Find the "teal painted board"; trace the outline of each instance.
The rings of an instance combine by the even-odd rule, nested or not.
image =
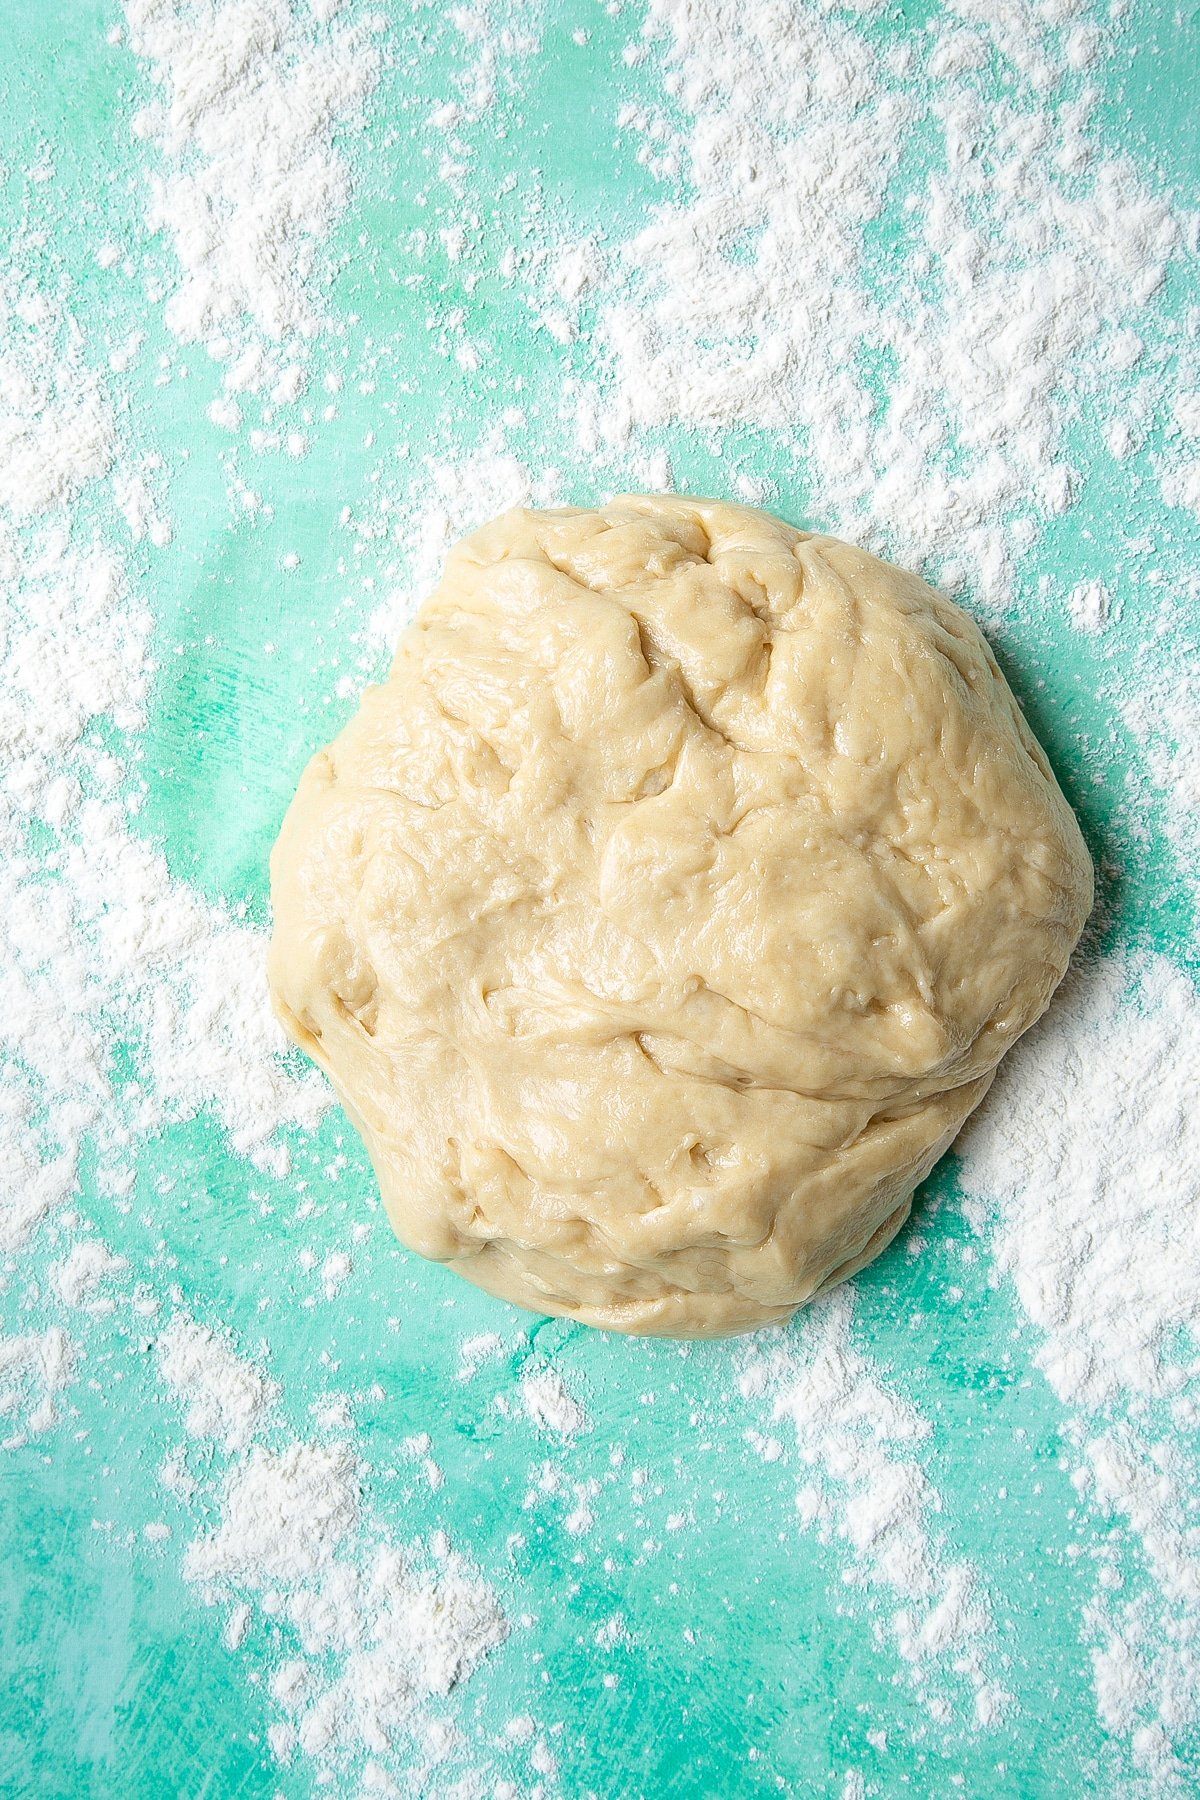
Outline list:
[[[1065,1337],[1012,1261],[1017,1196],[983,1193],[953,1153],[923,1187],[912,1226],[836,1300],[755,1343],[631,1342],[519,1313],[410,1255],[390,1236],[364,1151],[317,1076],[270,1034],[261,979],[270,847],[302,767],[350,714],[454,534],[516,496],[571,502],[668,480],[688,492],[756,497],[796,523],[845,532],[952,581],[951,529],[913,501],[912,468],[962,491],[967,526],[1011,533],[1002,581],[977,536],[956,572],[1084,824],[1100,879],[1082,982],[1141,959],[1195,976],[1197,358],[1195,13],[1166,7],[689,5],[334,3],[0,0],[0,193],[8,243],[0,276],[0,535],[5,963],[0,1044],[6,1177],[0,1269],[0,1793],[23,1797],[392,1795],[747,1800],[760,1795],[1184,1795],[1200,1785],[1200,1620],[1194,1599],[1195,1345],[1184,1322],[1147,1352],[1180,1380],[1075,1392],[1054,1357],[1089,1342],[1074,1303]],[[1054,253],[1100,232],[1110,164],[1112,264],[1112,314],[1054,361],[1054,317],[1091,319],[1066,274],[1026,412],[997,433],[1002,456],[1045,415],[1058,436],[1029,450],[1030,492],[969,512],[990,446],[950,359],[943,402],[905,375],[972,302],[953,288],[954,238],[931,250],[934,195],[962,203],[979,285],[1028,303],[1008,236],[1052,285]],[[786,271],[764,275],[788,193],[757,220],[739,164],[749,124],[721,95],[751,70],[759,43],[764,168],[815,119],[863,132],[866,192],[820,305],[742,327],[701,304],[736,269],[795,309]],[[694,393],[670,356],[737,358],[775,326],[791,348],[845,346],[856,385],[808,402],[784,367],[777,414]],[[1120,243],[1152,241],[1141,203],[1162,209],[1161,280],[1140,298]],[[842,465],[828,411],[849,394],[863,466]],[[1108,1491],[1089,1445],[1131,1445],[1135,1473]],[[1098,1053],[1108,1012],[1078,1011],[1081,1058]],[[1162,987],[1147,989],[1150,1022],[1196,1016]],[[654,227],[676,261],[656,275],[640,234]],[[1096,1203],[1119,1232],[1130,1198],[1120,1185]],[[679,260],[691,218],[701,236],[694,283]],[[1013,194],[994,175],[1030,133]],[[1058,500],[1035,489],[1044,468],[1072,471]],[[1136,1046],[1137,995],[1109,1009]],[[579,285],[559,265],[580,244],[593,259]],[[795,39],[808,59],[783,81],[779,46]],[[895,100],[894,157],[872,119]],[[1092,156],[1064,151],[1072,117]]]

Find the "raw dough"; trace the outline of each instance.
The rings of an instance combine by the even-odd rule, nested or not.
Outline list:
[[[978,628],[925,583],[847,545],[731,504],[631,496],[597,510],[511,511],[455,548],[440,588],[402,637],[390,677],[305,772],[272,857],[271,987],[287,1030],[327,1071],[368,1146],[394,1227],[406,1244],[520,1305],[624,1331],[702,1337],[776,1320],[876,1256],[908,1216],[911,1195],[986,1091],[999,1058],[1046,1007],[1091,907],[1092,869],[1077,825]]]

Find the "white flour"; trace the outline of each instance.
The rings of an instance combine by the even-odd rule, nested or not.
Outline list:
[[[1151,780],[1166,798],[1165,829],[1184,867],[1191,872],[1196,890],[1200,895],[1200,634],[1193,624],[1181,642],[1163,631],[1163,643],[1146,656],[1135,684],[1114,679],[1115,698],[1126,724],[1145,748],[1146,769]],[[1194,621],[1200,608],[1200,577],[1194,575],[1180,583],[1180,597]]]
[[[228,385],[256,389],[281,377],[288,363],[321,328],[325,316],[316,296],[322,248],[349,201],[350,170],[334,134],[356,120],[380,73],[380,55],[375,42],[384,21],[358,12],[342,20],[340,2],[302,7],[282,0],[126,0],[131,48],[147,61],[160,97],[136,115],[134,131],[157,146],[162,162],[151,178],[149,229],[169,232],[182,275],[164,311],[167,325],[183,342],[200,342],[227,367]]]
[[[404,495],[385,496],[381,507],[386,521],[398,513],[395,529],[403,555],[403,581],[373,613],[368,626],[368,641],[373,652],[391,651],[401,628],[416,606],[437,583],[448,549],[470,530],[515,505],[552,506],[560,501],[558,473],[553,468],[534,471],[504,447],[504,429],[490,432],[484,446],[463,461],[450,463],[427,457],[407,481]],[[414,484],[422,499],[416,508],[410,504]],[[371,540],[360,537],[356,547],[362,554]]]
[[[987,1670],[991,1618],[976,1570],[962,1560],[948,1561],[936,1540],[933,1523],[944,1502],[921,1465],[917,1447],[932,1434],[929,1421],[893,1390],[852,1341],[853,1293],[841,1288],[810,1307],[800,1326],[777,1343],[769,1332],[745,1353],[739,1387],[746,1399],[770,1399],[772,1424],[790,1427],[807,1477],[797,1489],[796,1506],[801,1523],[825,1542],[844,1544],[849,1556],[843,1579],[868,1589],[870,1601],[887,1609],[877,1628],[896,1646],[934,1719],[950,1717],[950,1706],[937,1678],[966,1680],[976,1721],[984,1727],[998,1723],[1011,1697]],[[778,1458],[778,1440],[755,1433],[750,1441],[768,1461]]]
[[[573,1437],[589,1425],[585,1409],[569,1392],[560,1373],[551,1367],[528,1372],[521,1379],[521,1399],[527,1415],[536,1426],[561,1437]]]
[[[66,1258],[50,1266],[50,1280],[66,1307],[86,1310],[96,1315],[111,1313],[115,1308],[115,1302],[106,1289],[109,1278],[121,1276],[129,1267],[127,1259],[117,1256],[98,1238],[89,1237],[76,1240]]]
[[[278,1384],[264,1377],[257,1369],[238,1358],[212,1331],[184,1315],[177,1315],[157,1339],[156,1350],[159,1372],[173,1396],[189,1405],[184,1424],[191,1437],[217,1440],[227,1452],[245,1449],[278,1398]]]
[[[12,1336],[0,1336],[0,1430],[4,1431],[0,1450],[21,1449],[32,1437],[40,1437],[60,1421],[56,1398],[67,1387],[75,1368],[75,1345],[62,1328],[52,1327],[44,1331]]]
[[[96,379],[80,360],[80,333],[70,316],[61,314],[12,272],[0,286],[0,329],[8,346],[0,356],[0,511],[21,522],[72,500],[87,480],[107,474],[113,459],[112,425]],[[21,353],[17,353],[14,340],[20,335]]]
[[[232,1605],[226,1635],[241,1645],[258,1614],[265,1621],[287,1619],[303,1652],[276,1668],[270,1692],[281,1716],[271,1728],[274,1753],[285,1765],[302,1753],[330,1773],[350,1756],[387,1754],[401,1740],[415,1739],[435,1755],[440,1727],[429,1697],[446,1695],[507,1637],[508,1625],[492,1590],[441,1540],[428,1556],[398,1547],[367,1513],[359,1459],[348,1441],[284,1441],[279,1448],[260,1442],[277,1389],[262,1372],[192,1321],[176,1320],[159,1341],[160,1370],[170,1389],[191,1406],[186,1421],[189,1436],[226,1451],[243,1451],[221,1474],[199,1479],[217,1508],[217,1526],[193,1538],[184,1555],[184,1573],[211,1605]],[[174,1461],[166,1472],[168,1489],[179,1489],[180,1465]]]
[[[1111,606],[1111,594],[1103,582],[1095,580],[1077,584],[1067,595],[1067,609],[1072,622],[1080,631],[1097,633],[1103,630],[1108,622]]]
[[[579,415],[581,443],[625,447],[638,427],[684,424],[782,430],[803,460],[812,513],[826,526],[864,539],[999,608],[1012,602],[1017,558],[1035,543],[1046,521],[1070,507],[1078,478],[1069,461],[1067,427],[1081,401],[1098,404],[1097,362],[1123,368],[1138,352],[1129,324],[1160,287],[1168,261],[1182,250],[1181,228],[1167,203],[1149,192],[1130,162],[1101,153],[1091,132],[1099,94],[1080,77],[1100,51],[1097,33],[1071,25],[1071,7],[963,4],[881,53],[865,29],[819,9],[705,0],[652,0],[644,33],[667,53],[663,112],[626,117],[652,165],[684,172],[646,229],[618,247],[624,282],[595,298],[601,359],[614,365],[616,382],[583,386]],[[888,182],[908,146],[931,157],[902,203],[909,262],[898,272],[872,261],[871,226],[894,204]],[[1013,64],[1011,93],[997,107],[989,66],[994,49]],[[880,88],[877,70],[881,54],[898,82]]]
[[[1196,1379],[1200,1365],[1200,1121],[1195,1102],[1200,1069],[1200,997],[1188,979],[1160,958],[1126,964],[1115,959],[1076,970],[1047,1018],[1004,1065],[989,1100],[960,1138],[961,1179],[971,1218],[991,1242],[997,1277],[1011,1276],[1025,1312],[1042,1336],[1035,1358],[1066,1407],[1078,1489],[1107,1521],[1123,1523],[1143,1566],[1132,1596],[1113,1584],[1115,1546],[1110,1542],[1090,1617],[1100,1709],[1110,1729],[1131,1733],[1139,1760],[1163,1782],[1172,1774],[1171,1741],[1200,1722],[1200,1564],[1196,1550],[1196,1495],[1200,1490],[1194,1435],[1200,1416]]]

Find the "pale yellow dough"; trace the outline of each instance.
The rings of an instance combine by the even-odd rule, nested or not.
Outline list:
[[[442,585],[402,637],[390,677],[305,772],[272,857],[271,987],[286,1029],[327,1071],[368,1146],[394,1228],[407,1244],[520,1305],[626,1331],[707,1337],[777,1320],[878,1254],[907,1217],[912,1193],[986,1091],[999,1058],[1046,1007],[1092,905],[1092,869],[1077,825],[978,628],[920,580],[845,544],[729,503],[628,496],[598,510],[513,511],[471,536],[450,555]]]

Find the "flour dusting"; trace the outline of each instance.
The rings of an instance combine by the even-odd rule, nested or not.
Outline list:
[[[822,526],[842,531],[971,592],[990,609],[1013,603],[1018,563],[1078,493],[1067,430],[1078,406],[1101,407],[1094,366],[1135,370],[1142,346],[1131,328],[1186,245],[1178,217],[1125,157],[1104,152],[1094,131],[1098,93],[1084,78],[1100,47],[1046,7],[956,8],[923,31],[877,44],[870,24],[815,8],[758,4],[732,9],[717,0],[651,0],[641,37],[664,56],[664,108],[620,118],[662,181],[663,198],[646,227],[619,245],[620,281],[592,295],[600,353],[616,379],[582,381],[577,404],[580,444],[629,452],[639,431],[669,425],[781,432]],[[880,266],[873,228],[893,218],[906,239],[907,264]],[[998,101],[989,72],[994,53],[1010,62],[1010,87]],[[895,181],[905,151],[929,163],[927,174]],[[896,80],[879,83],[880,60]]]
[[[1138,1762],[1166,1784],[1174,1774],[1173,1740],[1200,1722],[1200,1569],[1195,1550],[1200,1469],[1193,1444],[1200,1408],[1195,1378],[1200,1370],[1200,1123],[1194,1101],[1200,1052],[1200,999],[1190,979],[1161,958],[1105,961],[1075,971],[1048,1017],[1002,1067],[992,1094],[960,1138],[961,1179],[971,1218],[992,1246],[997,1278],[1009,1277],[1040,1339],[1034,1357],[1067,1409],[1077,1488],[1107,1521],[1117,1521],[1138,1549],[1143,1578],[1129,1595],[1117,1580],[1111,1540],[1088,1619],[1100,1707],[1109,1728],[1129,1733]]]
[[[898,1716],[859,1721],[813,1782],[847,1798],[970,1780],[934,1767],[933,1746],[974,1745],[998,1772],[1033,1716],[1019,1624],[996,1604],[1005,1573],[966,1507],[974,1455],[904,1377],[873,1350],[853,1288],[825,1297],[790,1329],[691,1359],[671,1348],[573,1343],[571,1365],[489,1313],[456,1330],[366,1212],[375,1196],[322,1078],[288,1054],[267,1002],[264,932],[251,908],[193,885],[186,850],[149,821],[178,764],[208,757],[212,693],[235,667],[251,703],[294,688],[299,722],[274,714],[252,748],[276,767],[377,668],[458,536],[506,507],[704,483],[866,543],[959,591],[1042,692],[1084,803],[1094,783],[1106,911],[1095,941],[958,1146],[957,1180],[974,1242],[953,1275],[1052,1412],[1071,1509],[1059,1523],[1088,1568],[1058,1624],[1096,1707],[1072,1727],[1112,1755],[1112,1793],[1183,1797],[1194,1789],[1200,1706],[1197,1000],[1182,912],[1200,890],[1200,650],[1196,633],[1200,412],[1193,304],[1198,224],[1111,102],[1142,14],[1051,0],[954,0],[914,25],[871,6],[648,0],[570,15],[509,0],[375,12],[358,0],[128,0],[109,34],[93,219],[66,218],[57,142],[3,166],[15,203],[0,289],[0,1128],[0,1445],[22,1493],[76,1492],[89,1551],[183,1579],[185,1635],[213,1608],[212,1654],[233,1659],[265,1770],[333,1795],[538,1800],[575,1791],[570,1732],[623,1720],[657,1654],[703,1697],[707,1627],[728,1603],[734,1635],[769,1624],[752,1546],[817,1544],[835,1572],[818,1624],[870,1666]],[[264,548],[240,662],[210,656],[205,612],[227,565],[235,583]],[[744,1570],[711,1567],[702,1520],[721,1517],[736,1470],[746,1496]],[[376,1317],[412,1386],[355,1361]],[[566,134],[586,140],[600,183],[559,184]],[[1164,892],[1127,917],[1112,872],[1121,861]],[[721,1706],[756,1729],[736,1657],[723,1672]],[[565,121],[538,112],[560,80],[587,100]],[[901,1242],[923,1277],[940,1235],[920,1225]],[[288,658],[307,607],[319,615],[310,662]],[[648,1453],[663,1418],[678,1421],[670,1460]],[[700,1612],[675,1635],[681,1587]],[[745,1767],[776,1779],[755,1741]],[[1078,712],[1060,669],[1081,669]]]
[[[437,1741],[437,1717],[423,1709],[431,1697],[447,1695],[507,1638],[510,1626],[491,1587],[441,1538],[428,1555],[417,1546],[399,1547],[368,1514],[363,1468],[351,1442],[343,1439],[262,1441],[279,1388],[262,1370],[194,1321],[177,1318],[159,1340],[159,1368],[172,1395],[186,1403],[188,1436],[234,1456],[222,1473],[203,1477],[218,1523],[194,1536],[186,1548],[182,1570],[210,1605],[233,1605],[225,1634],[240,1646],[258,1616],[285,1624],[299,1652],[277,1667],[270,1685],[277,1716],[270,1728],[273,1752],[286,1765],[298,1754],[314,1759],[318,1781],[367,1754],[384,1755],[403,1740]],[[172,1461],[163,1476],[170,1492],[179,1488],[180,1464]]]
[[[792,1429],[806,1477],[794,1495],[799,1521],[826,1542],[845,1544],[849,1557],[843,1579],[868,1591],[868,1598],[886,1609],[877,1627],[893,1641],[934,1718],[947,1718],[947,1702],[935,1679],[949,1675],[967,1680],[976,1723],[990,1727],[998,1722],[1012,1698],[987,1667],[996,1659],[990,1611],[978,1572],[962,1559],[950,1560],[936,1538],[933,1524],[944,1503],[921,1465],[920,1445],[932,1435],[929,1420],[890,1387],[852,1340],[853,1293],[840,1289],[813,1304],[781,1344],[772,1343],[773,1333],[746,1353],[739,1385],[745,1398],[769,1400],[772,1424]],[[755,1433],[753,1441],[767,1460],[776,1460],[778,1442]]]
[[[569,1391],[559,1371],[552,1368],[531,1370],[523,1376],[520,1388],[522,1403],[531,1421],[540,1428],[562,1437],[572,1437],[588,1427],[586,1410]]]
[[[340,6],[292,6],[285,0],[127,0],[130,47],[146,61],[159,96],[132,121],[137,136],[154,144],[162,160],[151,180],[148,227],[169,233],[181,274],[164,312],[169,329],[184,342],[200,342],[226,366],[229,386],[256,389],[279,380],[304,343],[317,335],[326,317],[318,295],[324,243],[350,200],[350,168],[336,141],[338,130],[356,121],[379,76],[380,56],[375,40],[383,21],[373,15],[339,18]]]
[[[76,1345],[63,1329],[55,1327],[43,1331],[0,1337],[0,1432],[0,1450],[16,1450],[51,1430],[59,1421],[58,1395],[68,1386],[76,1359]]]

